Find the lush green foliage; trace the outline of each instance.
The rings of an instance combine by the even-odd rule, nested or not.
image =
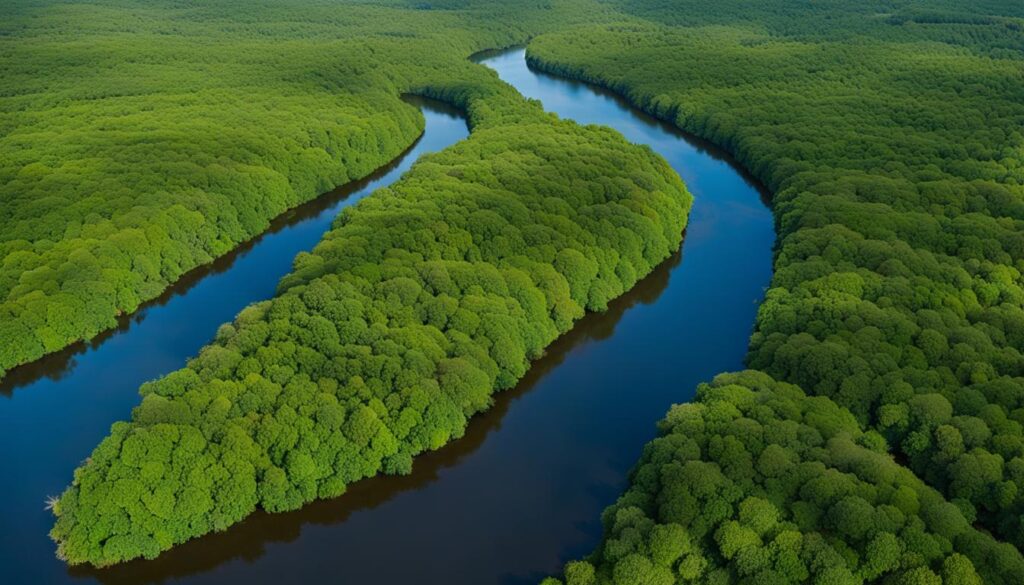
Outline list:
[[[134,311],[140,303],[157,296],[184,273],[223,254],[266,229],[272,217],[339,184],[370,174],[406,148],[422,129],[422,117],[398,98],[411,87],[446,80],[472,51],[520,40],[557,21],[574,19],[561,5],[519,3],[513,10],[484,1],[452,10],[423,10],[415,2],[372,5],[315,0],[238,0],[199,4],[145,0],[7,0],[0,5],[0,193],[0,372],[112,327],[117,315]]]
[[[188,367],[142,387],[143,403],[99,445],[54,509],[59,517],[52,533],[64,559],[104,565],[140,556],[150,557],[189,538],[229,526],[259,507],[272,512],[294,509],[314,499],[340,495],[351,482],[380,473],[408,473],[415,455],[461,436],[470,416],[490,406],[492,392],[512,386],[546,347],[588,310],[601,310],[679,247],[690,198],[672,169],[648,149],[630,145],[611,130],[558,121],[481,71],[492,87],[476,92],[461,84],[433,89],[473,112],[474,132],[466,142],[421,160],[402,181],[346,210],[313,253],[300,255],[276,298],[247,308]]]
[[[262,230],[271,217],[337,183],[365,174],[409,144],[422,122],[397,96],[410,90],[455,102],[469,112],[475,133],[468,143],[423,161],[407,179],[349,211],[313,254],[301,255],[277,298],[246,309],[189,367],[148,385],[131,421],[117,424],[61,498],[54,533],[68,561],[104,564],[156,553],[191,536],[222,529],[256,509],[284,510],[337,493],[362,476],[408,471],[413,455],[459,437],[469,416],[488,405],[492,391],[512,385],[547,344],[587,309],[601,309],[677,245],[687,201],[665,165],[607,132],[555,122],[463,59],[473,50],[516,42],[541,32],[528,51],[534,65],[611,87],[651,113],[726,147],[772,189],[780,237],[774,281],[759,315],[748,364],[761,371],[728,376],[701,390],[697,403],[673,409],[634,474],[630,491],[605,515],[606,539],[590,561],[569,563],[568,583],[778,582],[1011,583],[1024,573],[1018,551],[986,534],[1024,546],[1024,89],[1021,79],[1024,6],[1004,0],[952,0],[784,1],[625,0],[534,3],[297,0],[186,5],[158,1],[110,0],[89,3],[19,0],[3,5],[0,104],[0,239],[0,371],[100,331],[176,278]]]
[[[1024,163],[1024,85],[1021,81],[1021,4],[990,1],[966,10],[955,3],[876,2],[799,4],[786,2],[724,3],[713,11],[698,9],[699,2],[626,1],[629,11],[675,26],[637,22],[539,36],[528,49],[535,66],[609,86],[651,113],[726,147],[773,190],[779,237],[774,280],[759,314],[747,364],[849,409],[863,431],[879,432],[899,461],[957,506],[968,520],[1019,546],[1024,545]]]
[[[808,397],[797,386],[776,382],[760,371],[723,375],[699,389],[696,403],[675,406],[660,424],[660,436],[646,446],[628,491],[604,513],[607,536],[591,561],[571,562],[566,569],[567,585],[672,585],[676,583],[728,583],[738,581],[777,585],[808,582],[838,584],[880,581],[896,584],[938,583],[981,584],[1015,583],[1024,568],[1024,560],[1010,544],[1000,544],[971,525],[958,508],[886,455],[884,440],[874,432],[863,433],[852,414],[825,397]]]

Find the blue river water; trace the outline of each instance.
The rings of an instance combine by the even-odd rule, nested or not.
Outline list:
[[[43,508],[44,496],[60,492],[78,461],[88,454],[113,421],[127,417],[140,383],[178,367],[245,304],[268,296],[298,250],[311,248],[339,208],[380,184],[370,185],[266,237],[225,266],[139,314],[123,331],[34,375],[27,374],[0,397],[0,440],[19,447],[0,452],[0,468],[9,471],[0,488],[0,560],[5,583],[422,583],[515,585],[535,582],[592,549],[600,538],[599,514],[623,490],[629,470],[670,404],[690,400],[698,383],[742,365],[758,304],[770,279],[774,228],[764,193],[723,153],[647,116],[598,88],[530,71],[521,48],[482,55],[476,59],[528,97],[540,99],[548,110],[582,123],[607,125],[664,156],[684,179],[695,200],[682,249],[602,314],[589,315],[554,345],[517,387],[499,396],[493,409],[473,420],[464,439],[417,459],[410,476],[376,478],[355,484],[340,498],[314,503],[294,512],[273,515],[258,513],[226,531],[191,541],[151,561],[134,562],[107,569],[69,568],[56,560],[46,534],[52,519]],[[467,135],[462,119],[426,106],[427,129],[423,138],[398,166],[376,181],[391,181],[422,152],[447,146]],[[289,239],[278,249],[272,238]]]

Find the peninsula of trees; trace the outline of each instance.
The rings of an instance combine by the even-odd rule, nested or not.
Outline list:
[[[338,496],[355,480],[383,473],[409,473],[414,456],[462,436],[470,416],[489,407],[494,392],[513,386],[543,349],[588,311],[600,311],[679,247],[691,198],[670,166],[648,149],[631,145],[614,131],[557,120],[478,67],[479,85],[437,86],[428,91],[470,111],[473,134],[465,142],[419,161],[403,180],[346,210],[311,254],[301,254],[274,299],[245,308],[187,367],[142,387],[143,403],[98,446],[54,507],[59,555],[71,563],[106,565],[138,557],[151,558],[174,544],[236,523],[259,507],[270,512],[290,510],[315,499]]]

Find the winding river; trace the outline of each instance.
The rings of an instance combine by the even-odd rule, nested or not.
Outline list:
[[[51,523],[42,499],[63,489],[71,470],[137,401],[137,385],[180,366],[245,304],[270,296],[297,251],[312,247],[340,208],[399,176],[420,153],[445,147],[467,135],[464,120],[434,104],[422,104],[427,120],[425,135],[398,163],[367,182],[325,196],[280,222],[255,244],[183,284],[96,344],[56,356],[5,380],[0,403],[0,468],[8,472],[0,486],[0,564],[4,583],[275,583],[279,582],[501,584],[536,583],[567,560],[588,553],[600,538],[599,514],[624,487],[628,471],[669,405],[690,399],[697,384],[720,372],[741,368],[757,306],[770,279],[773,221],[759,188],[722,153],[636,111],[605,91],[528,70],[522,49],[477,55],[478,61],[561,117],[614,127],[634,143],[646,144],[667,158],[696,196],[683,249],[602,314],[589,315],[554,345],[516,388],[500,395],[491,411],[473,420],[463,440],[417,459],[411,476],[377,478],[354,484],[346,495],[285,514],[256,514],[225,532],[189,542],[152,561],[134,562],[108,569],[68,568],[53,557],[53,546],[46,536]]]

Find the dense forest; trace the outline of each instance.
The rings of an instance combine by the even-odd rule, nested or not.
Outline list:
[[[259,508],[274,512],[294,509],[314,499],[339,496],[353,481],[380,473],[409,473],[414,456],[462,436],[470,416],[489,407],[493,392],[513,386],[548,345],[588,311],[600,311],[679,247],[691,199],[675,172],[650,150],[631,145],[611,130],[560,121],[479,70],[489,84],[436,86],[429,91],[470,111],[474,132],[466,142],[420,161],[402,181],[345,211],[311,254],[301,254],[274,299],[249,307],[185,368],[146,385],[130,422],[118,423],[75,475],[74,483],[54,506],[59,555],[71,563],[110,564],[141,556],[149,557],[195,536],[227,527]]]
[[[725,147],[771,189],[779,233],[773,282],[759,313],[747,365],[762,372],[738,377],[750,391],[738,392],[728,378],[701,392],[697,404],[673,409],[634,472],[630,490],[605,515],[605,541],[590,560],[567,565],[566,583],[665,583],[698,581],[817,582],[976,583],[1020,582],[1020,557],[1010,545],[996,546],[969,525],[1021,548],[1024,538],[1024,214],[1022,31],[1024,11],[1019,3],[989,2],[958,9],[957,3],[886,2],[847,3],[728,2],[709,12],[699,2],[626,0],[624,10],[649,20],[542,35],[527,47],[532,66],[607,86],[649,112]],[[904,486],[920,494],[910,515],[891,498]],[[808,409],[830,405],[829,420],[808,420]],[[800,439],[767,439],[778,425]],[[890,453],[901,469],[865,450]],[[769,468],[778,463],[794,471],[783,478]],[[829,401],[815,403],[785,382]],[[817,494],[821,481],[830,483],[827,496]],[[783,388],[786,407],[776,404]]]
[[[646,446],[628,491],[603,516],[607,537],[592,562],[570,562],[566,568],[566,583],[575,585],[598,583],[668,585],[679,582],[726,583],[737,581],[768,584],[803,583],[855,583],[880,581],[911,584],[941,582],[961,584],[1016,583],[1024,568],[1024,561],[1014,548],[973,527],[961,510],[887,455],[885,440],[872,430],[865,433],[849,411],[824,397],[810,397],[795,386],[780,382],[759,371],[724,374],[699,390],[697,402],[674,407],[659,425],[660,436]]]
[[[759,311],[745,372],[725,373],[700,388],[694,402],[672,407],[632,473],[627,491],[603,516],[604,537],[595,551],[544,582],[570,585],[708,583],[1016,583],[1024,572],[1024,69],[1024,5],[1006,0],[869,0],[864,2],[767,0],[545,0],[505,3],[488,0],[231,0],[209,4],[152,0],[13,0],[0,7],[0,374],[111,327],[182,276],[263,232],[274,217],[344,182],[367,175],[407,148],[423,130],[423,118],[400,98],[406,92],[434,97],[464,109],[474,130],[468,141],[421,160],[403,180],[345,211],[313,252],[300,254],[274,298],[248,307],[185,367],[141,387],[142,402],[85,460],[53,507],[58,554],[69,563],[103,565],[154,555],[188,539],[230,526],[259,508],[276,513],[339,494],[361,477],[408,473],[416,455],[452,441],[587,311],[600,311],[679,247],[691,198],[666,162],[609,130],[558,120],[465,58],[477,50],[527,42],[532,67],[610,88],[649,113],[726,149],[771,190],[778,235],[772,284]]]

